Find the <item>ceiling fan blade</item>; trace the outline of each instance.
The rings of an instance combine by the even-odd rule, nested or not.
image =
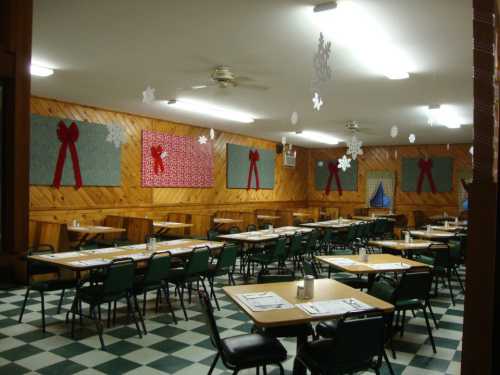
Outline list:
[[[254,90],[265,91],[269,89],[269,87],[267,86],[256,84],[238,84],[235,86],[240,87],[246,89]]]

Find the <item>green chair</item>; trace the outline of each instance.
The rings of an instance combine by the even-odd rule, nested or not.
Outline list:
[[[291,238],[289,246],[288,251],[287,259],[292,261],[293,268],[294,272],[298,267],[297,268],[298,264],[300,267],[300,261],[302,260],[303,256],[303,243],[302,245],[303,239],[303,235],[299,233],[295,233]]]
[[[149,259],[145,272],[137,277],[134,283],[134,291],[135,295],[143,294],[142,307],[142,315],[146,316],[146,311],[147,293],[150,291],[157,291],[155,310],[157,313],[159,310],[160,293],[163,292],[167,305],[171,312],[172,318],[175,324],[177,324],[177,320],[171,304],[169,290],[167,281],[170,275],[172,257],[170,252],[166,251],[162,252],[160,251],[152,254]]]
[[[74,338],[74,326],[75,316],[77,312],[82,316],[81,303],[83,302],[88,304],[90,313],[89,318],[94,320],[102,349],[105,349],[103,337],[103,326],[96,311],[102,304],[114,302],[122,299],[126,299],[127,305],[127,312],[132,315],[139,337],[143,338],[136,315],[136,311],[145,330],[144,324],[134,291],[135,269],[135,264],[133,258],[122,258],[112,260],[110,264],[106,267],[106,272],[102,284],[96,284],[78,288],[76,294],[72,309],[71,333]]]
[[[248,274],[250,269],[250,265],[255,263],[259,264],[262,270],[266,269],[270,264],[277,262],[278,264],[278,268],[283,265],[285,261],[287,256],[286,247],[286,237],[279,237],[275,242],[273,247],[267,251],[263,251],[259,253],[253,254],[248,257],[248,262],[250,262],[248,269]],[[247,274],[247,278],[251,275]]]
[[[316,252],[318,251],[319,247],[320,232],[318,230],[314,230],[309,233],[309,235],[306,240],[305,243],[305,250],[306,254],[312,258],[313,258]]]
[[[256,231],[257,229],[257,228],[256,224],[251,224],[247,225],[247,232],[249,232]]]
[[[332,245],[334,236],[333,230],[330,228],[328,228],[324,230],[323,235],[320,241],[320,245],[321,249],[325,254],[329,254],[330,253],[330,249]]]
[[[207,239],[210,241],[215,241],[218,237],[220,233],[215,229],[209,229],[207,233]]]
[[[379,375],[383,357],[387,359],[384,348],[384,317],[379,313],[375,315],[370,315],[366,317],[354,317],[341,319],[338,323],[334,339],[326,339],[309,342],[300,347],[295,360],[303,364],[313,374],[329,375],[340,374],[352,374],[367,370],[372,370]]]
[[[184,291],[187,286],[188,291],[189,303],[191,303],[192,291],[192,285],[195,281],[199,290],[200,282],[205,292],[208,294],[204,280],[208,273],[209,257],[210,249],[206,246],[193,249],[186,262],[184,267],[181,267],[172,269],[167,281],[175,284],[176,288],[184,315],[186,322],[188,318],[184,302]]]
[[[427,311],[428,309],[437,328],[438,326],[430,302],[430,292],[433,278],[433,274],[428,270],[416,270],[403,273],[393,293],[391,303],[395,306],[396,318],[396,326],[400,327],[401,336],[403,335],[406,316],[406,311],[422,310],[425,320],[429,337],[434,353],[436,353],[436,349],[432,332],[428,317]]]
[[[46,330],[45,307],[45,292],[57,291],[61,291],[57,310],[57,314],[60,313],[65,291],[74,288],[76,285],[76,280],[72,279],[61,279],[60,270],[58,267],[48,265],[44,263],[33,261],[27,259],[27,288],[25,296],[18,321],[21,324],[27,301],[30,295],[31,291],[35,291],[39,293],[41,298],[42,330],[45,334]],[[29,249],[27,254],[28,256],[37,255],[45,255],[54,253],[54,248],[50,245],[39,245],[38,247]],[[50,279],[42,281],[33,280],[33,277],[45,275],[49,275],[51,274],[55,275],[56,279]]]
[[[236,226],[232,226],[229,230],[228,233],[231,234],[236,234],[241,232],[240,228]]]
[[[218,311],[220,309],[219,303],[214,290],[214,285],[215,277],[222,276],[228,274],[228,280],[230,285],[235,285],[233,274],[234,265],[236,261],[238,253],[239,246],[234,244],[225,244],[216,260],[216,262],[208,265],[207,279],[209,283],[210,289],[210,298],[214,298]]]

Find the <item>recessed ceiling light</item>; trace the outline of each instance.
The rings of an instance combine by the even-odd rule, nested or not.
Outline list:
[[[237,122],[246,123],[251,123],[255,121],[255,120],[251,115],[241,112],[213,106],[199,101],[195,101],[190,99],[178,99],[174,100],[170,100],[165,103],[169,106],[173,108],[206,115],[213,117]]]
[[[435,125],[440,125],[445,126],[449,128],[460,128],[461,124],[461,120],[457,114],[450,106],[446,105],[430,105],[428,108],[428,114],[427,112],[428,120],[428,124],[432,126]]]
[[[297,134],[301,137],[308,140],[319,143],[327,144],[332,145],[337,145],[341,140],[333,136],[324,133],[313,131],[303,131],[300,133],[295,132],[295,134]]]
[[[50,68],[34,64],[31,64],[30,67],[30,74],[34,76],[45,77],[46,77],[50,76],[54,74],[54,70]]]
[[[314,6],[313,11],[317,13],[317,12],[321,12],[336,9],[337,7],[337,2],[335,1],[331,1],[323,3]]]

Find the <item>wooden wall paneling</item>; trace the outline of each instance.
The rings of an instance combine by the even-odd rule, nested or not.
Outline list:
[[[436,214],[445,211],[450,214],[459,214],[457,185],[459,171],[466,168],[471,168],[471,156],[469,152],[470,144],[453,144],[448,151],[446,145],[389,146],[382,146],[364,147],[364,154],[359,156],[358,187],[357,191],[344,191],[341,197],[337,191],[331,191],[327,197],[323,191],[316,191],[314,185],[314,165],[319,160],[339,158],[345,153],[345,148],[325,149],[315,149],[309,150],[308,184],[308,197],[310,206],[319,206],[330,203],[338,207],[340,216],[344,217],[353,213],[355,208],[361,208],[366,207],[365,193],[366,189],[366,176],[368,171],[382,171],[387,170],[396,172],[396,183],[394,199],[394,207],[397,212],[405,213],[412,222],[412,210],[421,208],[429,214]],[[424,157],[426,154],[430,157],[437,156],[448,156],[454,158],[453,169],[453,185],[451,193],[439,193],[435,194],[429,193],[404,192],[400,191],[401,181],[401,158],[406,157]]]

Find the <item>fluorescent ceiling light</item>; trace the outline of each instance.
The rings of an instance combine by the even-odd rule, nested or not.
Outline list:
[[[314,21],[318,23],[326,38],[330,39],[333,43],[348,49],[365,66],[376,74],[381,74],[390,79],[409,79],[409,74],[413,69],[409,60],[403,50],[394,43],[391,35],[382,29],[379,21],[357,4],[347,0],[341,0],[334,11],[314,13]]]
[[[173,108],[187,111],[206,115],[217,118],[233,121],[244,123],[251,123],[255,121],[251,115],[241,112],[213,106],[202,102],[188,99],[179,99],[177,100],[171,100],[167,101],[167,105]]]
[[[433,105],[428,107],[427,113],[428,119],[428,124],[432,126],[435,125],[440,125],[448,127],[453,129],[460,128],[462,122],[456,112],[453,108],[447,105]]]
[[[337,145],[341,140],[333,136],[324,133],[313,131],[303,131],[300,133],[295,133],[297,134],[301,137],[308,140],[319,143],[327,144],[332,145]]]
[[[36,76],[43,77],[47,77],[53,75],[54,71],[53,69],[38,65],[34,64],[31,64],[30,67],[30,71],[31,75]]]
[[[337,8],[337,2],[335,1],[331,1],[323,3],[314,6],[313,11],[317,13],[317,12],[321,12],[331,10]]]

